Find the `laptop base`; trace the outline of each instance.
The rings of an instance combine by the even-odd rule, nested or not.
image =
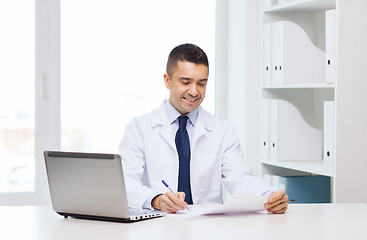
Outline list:
[[[134,220],[122,218],[108,217],[102,216],[86,215],[78,214],[74,214],[58,212],[57,213],[65,218],[69,218],[70,217],[79,219],[90,220],[103,221],[114,222],[118,222],[129,223],[151,219],[151,218],[143,218]],[[156,218],[164,216],[162,215],[160,216],[154,216],[153,218]]]

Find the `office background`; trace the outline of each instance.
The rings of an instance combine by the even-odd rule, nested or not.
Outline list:
[[[4,37],[1,48],[3,54],[0,60],[3,66],[0,77],[1,81],[0,144],[1,167],[0,182],[0,204],[11,205],[36,204],[49,204],[48,189],[45,173],[42,152],[47,149],[61,150],[118,153],[117,148],[124,132],[125,125],[135,116],[141,115],[159,106],[168,93],[163,81],[167,57],[171,49],[181,43],[192,42],[202,47],[207,52],[211,65],[211,70],[206,99],[204,107],[211,112],[215,113],[215,1],[188,1],[184,2],[163,0],[155,1],[119,1],[114,0],[102,1],[27,1],[19,0],[14,2],[0,1],[1,21],[0,28]]]
[[[246,161],[256,175],[260,174],[259,158],[260,154],[259,143],[261,85],[262,73],[262,1],[254,0],[243,1],[239,0],[195,1],[190,5],[187,1],[179,7],[173,6],[172,1],[136,1],[137,6],[129,8],[127,12],[133,13],[136,20],[152,13],[150,18],[144,18],[140,25],[136,21],[123,19],[124,15],[111,5],[114,1],[101,1],[103,8],[98,9],[98,1],[87,1],[37,0],[27,7],[35,10],[25,22],[34,20],[34,40],[28,40],[36,47],[27,55],[34,59],[34,68],[27,69],[29,75],[34,77],[31,82],[13,86],[18,95],[30,99],[34,98],[35,113],[27,114],[34,118],[34,133],[28,133],[34,140],[34,168],[35,176],[33,191],[27,192],[20,191],[0,193],[0,205],[9,205],[49,204],[49,199],[42,154],[42,150],[51,149],[97,151],[114,151],[106,141],[91,143],[90,148],[81,148],[74,140],[80,138],[80,132],[73,131],[74,123],[94,129],[101,122],[96,106],[105,115],[110,112],[125,114],[127,108],[131,115],[139,115],[158,105],[166,92],[160,79],[163,72],[167,54],[174,46],[183,42],[193,42],[204,48],[209,56],[211,64],[210,80],[216,84],[210,85],[204,107],[218,116],[234,123],[246,156]],[[344,188],[359,198],[346,197],[340,202],[367,202],[366,195],[361,189],[361,184],[367,180],[362,174],[366,167],[367,161],[359,160],[356,166],[353,161],[367,155],[361,147],[365,128],[361,128],[356,139],[351,136],[367,117],[365,110],[350,107],[349,115],[345,112],[340,120],[345,125],[351,125],[358,115],[358,122],[348,134],[348,128],[343,128],[339,138],[344,140],[339,142],[340,156],[350,162],[340,181],[352,175],[357,184],[344,183]],[[350,71],[354,71],[353,79],[359,79],[365,75],[362,60],[352,58],[362,56],[366,50],[360,42],[365,38],[365,32],[361,32],[359,37],[353,29],[363,29],[363,17],[353,19],[352,14],[358,11],[351,6],[366,6],[360,0],[348,1],[338,0],[338,9],[344,17],[340,28],[344,30],[350,28],[354,39],[348,38],[344,32],[339,40],[348,46],[339,50],[346,56],[340,64],[342,77],[346,79]],[[114,104],[122,99],[111,84],[125,78],[122,70],[117,76],[111,72],[102,70],[99,66],[116,69],[123,65],[128,65],[129,70],[135,73],[129,81],[133,83],[132,92],[121,87],[121,93],[130,96],[132,100],[121,109],[116,105],[105,107],[106,101]],[[113,62],[103,50],[108,46],[127,39],[134,39],[125,46],[112,50],[117,57],[122,56],[127,48],[134,49],[137,57],[125,63],[121,57]],[[166,26],[158,32],[153,31],[154,27],[149,27],[148,23],[164,24],[175,23],[179,19],[183,20],[182,27],[177,27],[178,38],[172,41],[172,32],[176,28]],[[143,90],[139,81],[140,73],[146,71],[144,65],[157,64],[148,75],[152,75],[150,86]],[[348,91],[357,93],[355,97],[361,96],[366,86],[358,82],[353,82],[357,87],[349,88],[344,80],[344,96]],[[118,21],[122,21],[127,27],[122,30],[127,34],[114,35]],[[106,97],[99,97],[101,86],[110,85],[108,91],[115,93]],[[123,120],[120,128],[116,130],[112,145],[119,141],[119,137],[123,132]],[[145,48],[144,44],[149,42],[153,39],[161,39],[162,46],[155,45]],[[86,64],[85,59],[93,59],[97,54],[101,54],[105,59]],[[109,6],[112,10],[109,17],[105,19],[95,11],[108,11]],[[11,109],[7,99],[1,99],[1,109]],[[154,95],[159,98],[153,98],[145,91],[159,85]],[[6,19],[0,19],[5,30],[13,25]],[[2,77],[0,86],[3,92],[9,82]],[[62,49],[65,43],[75,44],[76,49]],[[101,82],[89,82],[89,77],[100,77]],[[62,132],[62,128],[65,123],[70,123],[70,130]],[[111,26],[100,25],[102,21],[112,21]],[[142,29],[149,29],[148,34],[139,35]],[[2,163],[7,157],[2,149],[1,156]],[[86,42],[82,37],[88,37],[92,42]],[[128,116],[118,115],[125,120],[128,121]],[[70,117],[63,119],[63,111]],[[208,18],[203,17],[202,12],[209,14]],[[192,38],[187,35],[192,32],[196,28]],[[15,67],[13,73],[22,72]],[[118,125],[116,119],[108,119]],[[162,53],[160,60],[154,58]],[[135,102],[139,103],[139,108],[134,107]],[[345,103],[354,103],[352,98]],[[85,139],[96,139],[90,135]],[[24,16],[16,9],[18,16]],[[98,131],[104,137],[103,129]],[[361,105],[357,101],[352,106]],[[144,56],[154,57],[146,60]],[[169,9],[163,11],[163,5]],[[24,100],[28,104],[33,100]],[[70,99],[68,103],[62,99]],[[193,21],[188,24],[188,18]],[[14,40],[9,36],[8,41]],[[63,35],[64,31],[70,35]],[[5,43],[2,50],[6,50]],[[31,94],[28,89],[34,90]],[[73,70],[68,73],[66,69]]]

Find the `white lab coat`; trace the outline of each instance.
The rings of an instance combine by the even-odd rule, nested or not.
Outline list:
[[[190,142],[191,146],[190,174],[193,204],[215,204],[222,203],[222,185],[231,193],[243,193],[259,195],[272,190],[261,178],[253,176],[250,170],[244,163],[244,157],[233,125],[226,121],[220,119],[207,112],[199,106],[198,116]],[[129,206],[141,207],[148,198],[155,194],[163,193],[168,191],[161,181],[165,180],[170,186],[173,191],[177,191],[179,162],[173,133],[166,114],[165,102],[159,108],[141,117],[135,118],[128,124],[119,148],[121,155]]]

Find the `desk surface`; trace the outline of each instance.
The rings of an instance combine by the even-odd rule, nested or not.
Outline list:
[[[1,239],[27,240],[32,239],[42,240],[71,239],[122,239],[126,240],[131,239],[137,240],[142,239],[156,240],[173,239],[183,240],[200,239],[273,239],[344,239],[367,239],[367,204],[304,204],[296,205],[289,205],[289,210],[284,215],[276,215],[265,213],[257,213],[237,215],[200,216],[192,219],[180,220],[168,216],[134,223],[120,223],[75,219],[71,218],[65,219],[53,212],[52,207],[10,206],[0,207],[0,233]]]

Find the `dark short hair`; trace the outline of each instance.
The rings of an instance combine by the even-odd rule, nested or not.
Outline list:
[[[193,44],[186,43],[178,46],[173,49],[170,53],[168,59],[166,69],[166,73],[171,77],[176,66],[178,61],[185,61],[197,64],[201,64],[205,65],[208,69],[209,72],[209,65],[207,56],[205,52],[199,47]]]

